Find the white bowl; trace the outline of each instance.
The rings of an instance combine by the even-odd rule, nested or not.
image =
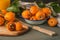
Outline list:
[[[48,18],[44,19],[46,20],[38,20],[36,21],[32,20],[24,19],[27,23],[32,24],[37,24],[35,25],[40,24],[42,24],[46,22]]]

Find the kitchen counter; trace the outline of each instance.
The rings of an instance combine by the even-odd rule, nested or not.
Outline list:
[[[42,25],[38,25],[41,27],[54,31],[59,35],[52,37],[42,33],[34,30],[33,29],[29,29],[31,30],[29,31],[23,35],[15,37],[12,37],[0,36],[0,40],[60,40],[60,28],[56,27],[53,28],[48,26],[49,25],[46,24]],[[45,0],[43,1],[46,2]]]
[[[54,27],[56,28],[52,28],[45,26],[43,27],[46,27],[48,29],[54,30],[57,34],[58,32],[58,35],[54,37],[50,37],[50,36],[44,34],[34,30],[31,30],[23,35],[15,37],[10,37],[0,36],[0,40],[60,40],[60,28]],[[42,27],[44,26],[40,26]]]
[[[44,25],[38,25],[41,27],[54,31],[59,35],[52,37],[42,33],[34,30],[33,29],[29,29],[31,30],[29,31],[23,35],[15,37],[10,37],[0,36],[0,40],[60,40],[60,28],[56,27],[53,28],[48,26],[47,24],[42,24]]]

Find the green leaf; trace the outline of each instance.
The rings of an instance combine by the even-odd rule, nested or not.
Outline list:
[[[13,5],[14,6],[10,6],[8,9],[7,7],[7,11],[18,12],[20,11],[19,8]]]
[[[19,0],[15,0],[11,3],[10,7],[7,8],[7,11],[18,12],[20,11],[18,7],[19,3]]]
[[[56,13],[60,13],[60,7],[58,3],[56,2],[51,2],[50,6],[53,8]]]
[[[40,2],[36,4],[38,5],[38,6],[42,8],[46,6],[45,5],[43,2]]]

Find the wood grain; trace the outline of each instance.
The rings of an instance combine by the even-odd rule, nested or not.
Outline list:
[[[21,31],[9,31],[6,27],[2,26],[0,28],[0,36],[17,36],[22,34],[26,32],[26,30],[27,32],[29,28],[27,26],[23,25],[23,28],[25,28]]]
[[[42,33],[46,34],[50,36],[55,36],[56,34],[56,32],[43,28],[42,28],[38,26],[33,26],[32,28]]]

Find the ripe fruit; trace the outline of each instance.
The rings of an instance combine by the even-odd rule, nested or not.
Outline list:
[[[15,31],[16,30],[16,26],[15,26],[14,22],[8,22],[6,25],[7,29],[11,31]]]
[[[46,7],[47,8],[42,8],[42,10],[46,15],[47,17],[51,15],[52,12],[51,9],[50,9]]]
[[[11,12],[7,12],[4,17],[6,19],[4,20],[10,21],[14,21],[15,19],[15,13]]]
[[[58,22],[56,18],[50,18],[48,21],[48,25],[52,27],[56,26]]]
[[[3,17],[2,13],[1,15],[0,13],[0,17]]]
[[[0,25],[3,25],[5,21],[3,17],[0,17]]]
[[[6,10],[1,10],[1,12],[4,16],[7,12]]]
[[[16,31],[21,31],[23,28],[22,23],[18,22],[15,22],[16,27]]]
[[[23,28],[22,24],[19,22],[8,22],[6,25],[7,29],[11,31],[21,31]]]
[[[24,10],[22,13],[22,17],[28,19],[31,17],[31,14],[29,10]]]
[[[32,20],[37,20],[35,16],[33,16],[29,19]]]
[[[40,9],[36,6],[31,6],[30,11],[32,14],[33,15],[35,15],[38,11]]]
[[[4,10],[8,8],[10,5],[10,0],[0,0],[0,10]]]
[[[44,20],[45,18],[45,13],[42,11],[38,11],[36,14],[37,21],[38,20]]]

